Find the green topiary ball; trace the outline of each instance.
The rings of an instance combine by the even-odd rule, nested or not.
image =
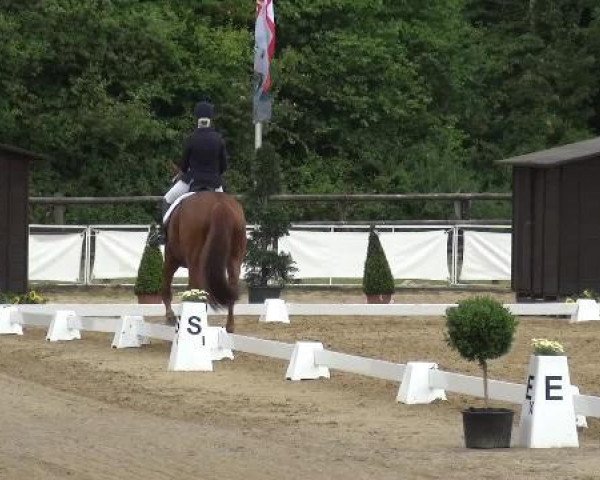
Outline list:
[[[369,236],[367,255],[364,268],[363,281],[363,292],[367,295],[377,295],[390,294],[394,293],[395,287],[394,279],[387,259],[377,233],[372,229]]]
[[[161,292],[162,279],[163,261],[162,253],[158,246],[152,246],[147,244],[142,255],[134,288],[135,295],[154,294]]]
[[[453,349],[457,350],[462,357],[470,361],[477,361],[483,365],[487,360],[500,357],[509,351],[513,341],[518,321],[501,303],[490,297],[475,297],[461,302],[455,307],[449,308],[447,312],[447,342]]]

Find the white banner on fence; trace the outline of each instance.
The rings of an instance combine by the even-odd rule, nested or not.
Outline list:
[[[290,235],[279,240],[279,251],[289,252],[296,263],[298,270],[294,276],[298,278],[355,278],[362,277],[368,242],[368,232],[325,232],[303,231],[290,231]]]
[[[97,230],[95,237],[95,253],[92,274],[92,278],[99,279],[134,278],[137,276],[137,272],[148,234],[144,231],[111,231]]]
[[[448,266],[447,232],[442,230],[428,231],[380,233],[380,239],[395,279],[402,279],[448,280],[450,276]]]
[[[511,234],[507,233],[464,231],[464,242],[462,267],[459,280],[511,280]]]
[[[36,281],[52,281],[77,282],[80,278],[80,271],[84,234],[84,232],[67,234],[30,234],[29,239],[29,279]]]
[[[295,274],[295,278],[362,278],[368,243],[368,232],[333,232],[291,231],[289,236],[279,240],[280,251],[290,252],[299,271]],[[449,276],[447,261],[447,235],[442,229],[438,231],[381,233],[380,238],[395,278],[446,280]]]
[[[95,235],[96,237],[95,256],[92,273],[92,279],[109,279],[132,278],[136,277],[140,262],[147,239],[147,232],[143,231],[127,231],[97,230]],[[179,268],[174,276],[177,278],[187,278],[188,274],[187,269]],[[164,256],[164,247],[161,248]]]

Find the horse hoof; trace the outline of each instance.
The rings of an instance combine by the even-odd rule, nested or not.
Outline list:
[[[166,316],[166,324],[169,325],[173,326],[177,324],[177,317],[173,314]]]
[[[226,327],[225,328],[227,333],[234,333],[234,327],[231,325],[226,325]]]

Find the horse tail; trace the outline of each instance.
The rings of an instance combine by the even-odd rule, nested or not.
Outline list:
[[[232,240],[234,233],[235,223],[232,213],[228,207],[222,203],[218,203],[212,208],[210,226],[208,233],[204,255],[204,269],[210,303],[214,306],[226,306],[238,299],[238,291],[237,287],[230,284],[227,276],[227,264],[231,254]]]

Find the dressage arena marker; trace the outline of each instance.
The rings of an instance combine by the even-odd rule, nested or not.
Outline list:
[[[207,307],[206,303],[190,302],[183,302],[181,312],[181,316],[175,328],[169,362],[168,371],[213,371],[212,361],[226,358],[233,359],[232,350],[219,346],[219,336],[225,330],[220,327],[209,327],[207,320]]]
[[[297,341],[295,345],[286,374],[286,378],[294,381],[307,379],[330,378],[330,372],[328,366],[318,365],[314,355],[318,351],[323,351],[323,347],[322,343],[316,342]]]
[[[259,318],[259,322],[263,322],[268,323],[276,322],[288,324],[290,323],[287,307],[283,299],[266,299],[264,303],[265,307],[265,312],[261,314]]]
[[[0,334],[6,334],[23,335],[22,327],[21,323],[20,314],[16,306],[2,305],[0,307]]]
[[[144,321],[143,316],[134,316],[126,315],[121,318],[121,323],[118,330],[116,332],[111,346],[118,349],[123,348],[138,348],[145,344],[151,343],[148,337],[143,335]]]
[[[194,304],[187,303],[183,303],[181,316],[175,328],[175,334],[172,340],[172,345],[169,362],[168,370],[173,371],[213,371],[212,359],[210,353],[210,348],[207,344],[206,331],[208,326],[207,319],[207,311],[206,304],[202,303],[196,304],[199,306],[194,309]]]
[[[57,341],[68,341],[77,339],[81,339],[80,328],[81,330],[80,320],[73,311],[58,310],[55,314],[51,322],[45,340],[54,342]]]
[[[207,326],[207,314],[215,314],[202,303],[174,305],[174,310],[181,313],[182,329],[177,331],[172,326],[144,322],[142,315],[164,315],[164,307],[157,305],[91,305],[30,305],[6,306],[0,309],[5,326],[20,325],[50,327],[47,338],[76,338],[80,330],[115,333],[113,344],[119,346],[119,336],[130,327],[133,347],[145,337],[159,339],[173,342],[169,366],[170,370],[190,370],[188,352],[192,351],[193,362],[201,349],[203,359],[201,367],[212,370],[212,361],[222,358],[233,358],[232,350],[289,361],[286,376],[293,380],[307,378],[328,378],[330,368],[401,383],[396,400],[405,403],[426,403],[444,397],[447,392],[483,397],[483,382],[482,378],[441,371],[436,368],[436,364],[427,362],[412,362],[402,364],[330,351],[317,342],[299,342],[293,344],[226,333],[223,328]],[[566,400],[559,411],[534,404],[532,419],[524,420],[519,439],[535,438],[525,446],[536,447],[541,445],[543,436],[534,437],[539,425],[555,425],[559,417],[565,435],[554,433],[551,446],[573,445],[573,430],[586,424],[586,416],[600,417],[600,397],[580,395],[577,387],[571,385],[565,362],[559,374],[532,373],[535,378],[550,377],[550,383],[542,381],[542,394],[537,393],[539,388],[529,381],[525,385],[493,380],[489,380],[489,398],[519,404],[531,410],[531,392],[533,387],[539,402],[539,395],[546,395],[549,384],[550,397],[556,396],[559,388],[561,395]],[[443,315],[450,305],[344,305],[290,304],[290,311],[297,315],[349,315],[364,314],[366,308],[374,307],[370,315],[407,315],[420,316]],[[515,315],[540,316],[569,315],[577,320],[580,306],[579,302],[568,304],[528,304],[506,305]],[[264,306],[239,304],[237,315],[260,315]],[[171,357],[179,360],[181,365],[172,365]],[[198,345],[198,337],[204,337],[202,347]],[[140,317],[127,320],[127,316]],[[553,377],[562,377],[560,382]]]
[[[600,307],[596,301],[592,299],[578,299],[576,303],[577,305],[577,309],[576,313],[571,316],[571,321],[574,323],[586,321],[595,321],[600,320]]]
[[[425,362],[408,362],[404,374],[400,388],[396,400],[405,404],[429,404],[436,400],[447,400],[446,395],[444,390],[440,388],[434,388],[430,385],[429,376],[430,371],[438,368],[437,363]]]
[[[571,388],[569,371],[566,356],[545,356],[533,355],[530,360],[527,381],[525,398],[522,407],[519,426],[520,432],[519,445],[530,448],[552,448],[579,447],[575,411],[573,400],[573,392]]]

